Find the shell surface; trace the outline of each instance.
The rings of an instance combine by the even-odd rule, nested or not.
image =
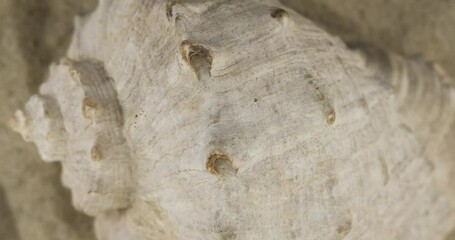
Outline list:
[[[437,187],[440,181],[433,178],[434,161],[425,154],[425,142],[406,124],[392,83],[380,79],[360,54],[350,51],[337,39],[329,35],[301,16],[273,1],[115,1],[103,0],[94,14],[77,19],[75,33],[66,59],[51,67],[50,77],[26,106],[26,111],[17,113],[16,128],[24,137],[36,143],[44,160],[62,162],[62,182],[71,189],[74,205],[79,209],[97,218],[97,231],[100,239],[442,239],[454,224],[450,198]]]

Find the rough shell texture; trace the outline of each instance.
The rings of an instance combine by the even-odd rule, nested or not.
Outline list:
[[[76,207],[97,218],[97,234],[100,239],[443,239],[454,225],[453,196],[449,187],[453,171],[454,113],[454,92],[432,68],[420,63],[409,63],[393,55],[376,58],[348,50],[339,40],[325,33],[308,20],[272,1],[115,1],[103,0],[94,14],[76,20],[76,31],[66,59],[52,67],[49,79],[27,105],[25,112],[18,111],[15,127],[25,138],[35,142],[44,160],[63,162],[63,183],[71,189]],[[420,104],[422,94],[428,99],[444,102],[440,107]]]

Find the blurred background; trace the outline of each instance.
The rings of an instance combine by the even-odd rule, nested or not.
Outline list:
[[[73,209],[69,191],[61,186],[59,164],[45,163],[41,161],[34,146],[23,141],[20,136],[9,129],[7,122],[32,94],[36,93],[41,82],[46,79],[49,64],[57,61],[64,55],[72,34],[73,16],[89,14],[97,5],[97,0],[0,0],[0,240],[56,240],[95,239],[91,219]],[[453,77],[455,74],[455,0],[314,0],[280,0],[287,6],[293,8],[332,34],[338,36],[346,42],[366,42],[408,56],[417,56],[441,64]],[[455,230],[447,239],[455,240]]]

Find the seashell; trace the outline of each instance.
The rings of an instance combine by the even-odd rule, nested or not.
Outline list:
[[[66,58],[59,63],[51,66],[49,79],[30,100],[23,111],[17,111],[14,127],[24,138],[36,144],[45,161],[60,161],[63,167],[62,182],[72,191],[73,203],[80,210],[96,218],[98,239],[410,239],[442,239],[455,224],[453,208],[455,194],[450,185],[454,180],[455,105],[453,87],[445,83],[439,69],[426,64],[383,52],[355,51],[308,20],[275,1],[223,1],[101,0],[96,12],[76,20],[76,29]]]

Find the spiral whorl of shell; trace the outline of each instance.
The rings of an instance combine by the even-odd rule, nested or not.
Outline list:
[[[64,184],[73,189],[74,205],[90,214],[95,215],[103,211],[129,207],[129,195],[133,188],[132,163],[130,152],[122,132],[123,122],[122,108],[119,103],[113,81],[107,74],[102,63],[89,59],[77,61],[65,58],[60,64],[51,66],[49,80],[40,87],[40,95],[33,96],[27,104],[25,113],[18,111],[17,116],[17,128],[25,138],[37,143],[41,155],[45,161],[62,161],[64,171],[62,176]]]

